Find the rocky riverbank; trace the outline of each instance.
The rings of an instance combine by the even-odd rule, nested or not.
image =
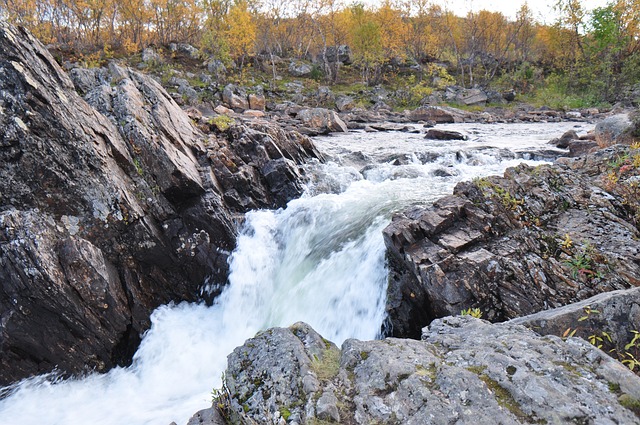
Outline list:
[[[75,373],[90,369],[100,371],[129,362],[148,324],[151,310],[170,301],[195,300],[204,281],[226,282],[228,253],[235,247],[237,225],[242,213],[251,208],[278,207],[301,194],[303,178],[297,165],[319,155],[308,138],[266,122],[232,124],[223,130],[216,126],[197,127],[156,81],[135,71],[113,65],[108,69],[74,70],[72,81],[38,41],[26,32],[1,23],[0,30],[0,242],[0,332],[0,385],[43,372]]]
[[[458,184],[453,194],[428,207],[412,208],[396,216],[384,233],[390,268],[388,306],[390,335],[418,340],[393,338],[367,342],[348,340],[340,349],[304,324],[264,331],[231,353],[225,383],[214,410],[198,414],[191,423],[219,422],[218,408],[227,420],[248,423],[438,423],[456,421],[639,423],[633,412],[640,404],[640,380],[621,364],[582,339],[561,337],[583,336],[605,349],[639,350],[633,331],[639,328],[637,292],[640,248],[638,241],[640,154],[637,146],[598,147],[633,137],[632,121],[618,117],[630,130],[619,131],[615,122],[600,126],[592,140],[577,140],[570,134],[553,143],[574,156],[540,167],[517,166],[498,176]],[[154,308],[170,301],[195,300],[204,281],[225,282],[228,260],[243,213],[255,208],[275,208],[300,195],[306,178],[299,166],[309,159],[323,159],[307,135],[361,128],[370,131],[417,131],[406,123],[506,122],[602,119],[601,111],[497,110],[470,112],[448,107],[426,106],[400,114],[383,106],[364,111],[324,90],[325,102],[316,104],[270,103],[266,96],[227,85],[216,102],[185,104],[192,92],[179,80],[180,96],[170,95],[154,78],[114,62],[106,68],[62,70],[43,47],[25,31],[0,23],[0,275],[0,385],[55,369],[64,374],[103,370],[129,362]],[[458,315],[463,309],[493,321],[515,320],[501,325]],[[636,350],[628,357],[618,357],[629,365],[640,355]],[[543,337],[517,323],[549,336]]]

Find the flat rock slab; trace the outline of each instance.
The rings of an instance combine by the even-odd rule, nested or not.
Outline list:
[[[230,355],[226,375],[229,400],[225,411],[241,423],[310,423],[319,420],[356,424],[386,423],[391,424],[498,423],[502,424],[569,423],[636,424],[640,422],[633,412],[620,404],[630,405],[640,400],[640,379],[625,367],[585,341],[574,337],[565,341],[555,336],[541,336],[520,325],[494,324],[467,316],[457,316],[434,321],[423,333],[421,341],[390,338],[376,341],[346,340],[337,356],[326,355],[334,349],[307,325],[297,324],[288,329],[276,328],[260,334]]]

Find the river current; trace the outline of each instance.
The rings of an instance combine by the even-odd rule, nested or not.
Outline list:
[[[0,424],[41,425],[110,425],[185,424],[193,413],[211,405],[211,390],[219,386],[228,353],[259,331],[274,326],[288,326],[298,321],[306,321],[325,337],[339,345],[347,338],[370,339],[379,337],[383,321],[387,279],[382,232],[394,213],[414,204],[427,204],[451,192],[457,182],[502,172],[508,167],[524,162],[535,164],[540,157],[530,152],[548,148],[546,142],[570,129],[584,133],[593,126],[573,123],[535,124],[452,124],[437,127],[463,132],[470,137],[467,141],[426,141],[423,134],[392,132],[369,133],[355,132],[318,138],[314,141],[328,159],[326,163],[309,163],[306,171],[312,180],[303,196],[277,211],[264,210],[248,213],[237,246],[230,260],[230,283],[212,306],[193,303],[172,304],[160,307],[152,314],[152,328],[146,333],[130,367],[114,369],[106,374],[64,380],[48,375],[31,378],[1,391],[5,396],[0,402]],[[206,291],[220,282],[205,282],[201,290]]]

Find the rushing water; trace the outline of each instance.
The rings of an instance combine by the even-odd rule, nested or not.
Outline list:
[[[451,191],[456,182],[499,172],[522,161],[509,152],[542,147],[545,142],[571,128],[572,123],[530,125],[451,125],[445,127],[470,134],[470,140],[465,142],[440,142],[424,140],[421,134],[397,133],[354,133],[317,139],[318,146],[331,160],[326,164],[310,164],[308,172],[315,176],[306,195],[279,211],[256,211],[249,214],[230,263],[230,284],[212,306],[184,303],[160,307],[152,315],[152,327],[146,334],[131,367],[115,369],[104,375],[93,374],[81,379],[58,381],[52,376],[43,376],[27,380],[5,391],[12,393],[0,402],[0,424],[14,425],[154,424],[167,425],[173,421],[183,425],[193,413],[210,405],[212,388],[219,386],[221,373],[226,365],[226,355],[258,331],[273,326],[288,326],[297,321],[306,321],[327,338],[339,344],[347,338],[372,339],[378,335],[383,320],[387,273],[384,262],[384,246],[381,233],[393,212],[417,203],[428,203]]]

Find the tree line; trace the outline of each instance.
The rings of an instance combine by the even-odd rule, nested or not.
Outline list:
[[[605,6],[591,11],[585,10],[579,0],[558,0],[555,7],[559,17],[555,23],[546,26],[537,22],[526,2],[513,20],[500,13],[482,10],[459,16],[430,0],[385,0],[375,7],[338,0],[131,0],[126,2],[113,0],[0,0],[0,14],[11,22],[25,26],[44,42],[69,46],[80,51],[115,51],[130,55],[147,46],[181,42],[190,43],[227,64],[243,67],[257,57],[314,58],[326,80],[335,83],[340,76],[340,63],[329,60],[327,53],[333,46],[350,45],[354,65],[368,84],[379,83],[387,70],[398,64],[420,65],[419,77],[436,81],[443,76],[443,67],[453,74],[458,84],[468,87],[493,84],[510,85],[522,92],[533,90],[543,81],[559,90],[579,92],[601,100],[613,101],[637,82],[640,74],[640,0],[613,0]]]

